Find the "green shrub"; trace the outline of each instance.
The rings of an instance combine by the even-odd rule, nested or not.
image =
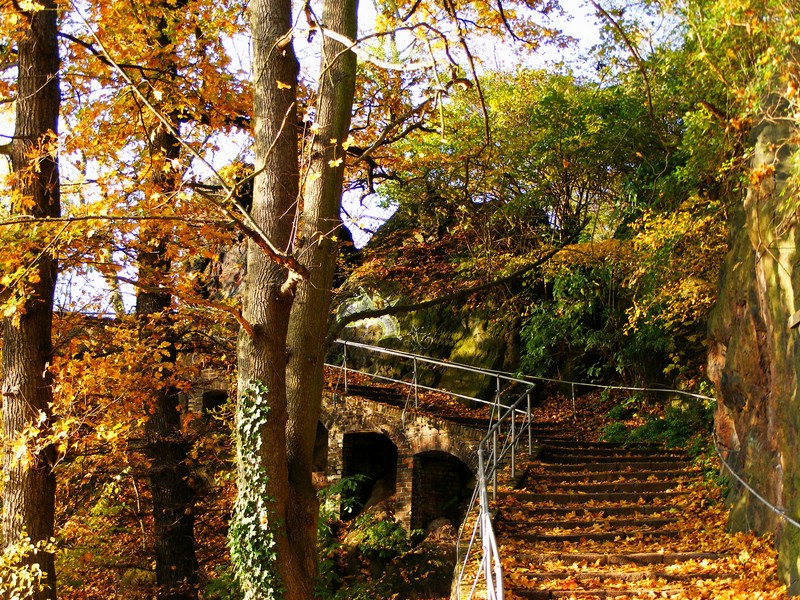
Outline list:
[[[362,532],[363,537],[359,545],[359,549],[362,555],[367,558],[373,558],[390,559],[410,549],[409,537],[405,529],[398,523],[392,519],[379,519],[370,514],[366,513],[356,519],[356,525]]]
[[[677,404],[672,404],[665,410],[663,415],[650,415],[641,426],[629,428],[620,420],[629,408],[620,403],[609,412],[609,417],[617,420],[607,425],[603,432],[603,439],[610,442],[625,444],[659,444],[672,448],[684,448],[693,457],[698,456],[708,444],[708,434],[713,423],[714,402],[700,399],[691,398]]]

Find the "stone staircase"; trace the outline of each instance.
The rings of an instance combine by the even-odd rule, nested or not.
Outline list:
[[[504,560],[506,597],[548,600],[558,598],[705,598],[704,583],[710,579],[730,578],[728,557],[721,552],[699,552],[705,532],[697,529],[703,518],[686,518],[689,511],[696,517],[690,491],[701,479],[684,454],[646,446],[626,448],[603,442],[585,443],[558,437],[553,426],[551,434],[540,432],[538,455],[528,462],[520,476],[499,492],[494,527]]]

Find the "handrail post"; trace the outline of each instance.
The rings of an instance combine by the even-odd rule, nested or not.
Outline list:
[[[500,420],[502,414],[501,409],[501,382],[499,374],[496,378],[496,413],[498,421]]]
[[[573,414],[573,420],[577,420],[576,404],[575,393],[575,384],[574,381],[571,385],[572,406]]]
[[[511,411],[511,423],[510,427],[511,433],[511,477],[512,481],[516,479],[516,448],[517,444],[516,435],[516,410],[512,408]]]
[[[344,391],[345,395],[348,395],[348,380],[347,373],[348,375],[347,358],[347,347],[348,349],[347,341],[343,341],[343,360],[344,382]]]
[[[414,389],[415,409],[418,409],[418,368],[417,359],[415,355],[413,358],[413,385]]]
[[[531,388],[529,387],[526,394],[527,398],[527,409],[528,431],[528,454],[530,455],[532,452],[532,423],[531,400]]]
[[[492,499],[496,501],[497,489],[497,474],[498,452],[498,439],[499,427],[496,427],[493,433],[493,455],[492,462],[493,466],[492,481]]]

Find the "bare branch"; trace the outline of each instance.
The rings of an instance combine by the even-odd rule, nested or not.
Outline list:
[[[387,143],[387,138],[390,132],[394,129],[413,116],[423,113],[428,106],[433,102],[435,96],[431,96],[415,107],[413,107],[401,115],[392,120],[385,126],[376,140],[367,148],[360,153],[355,163],[367,160],[376,149]]]
[[[385,61],[358,47],[359,41],[355,41],[341,34],[321,26],[317,23],[316,27],[325,36],[336,41],[345,46],[345,50],[349,50],[353,52],[362,59],[386,70],[405,71],[410,71],[429,68],[434,66],[433,62],[394,63]]]
[[[233,317],[239,325],[249,336],[254,337],[254,331],[252,325],[246,320],[238,309],[220,302],[216,302],[195,296],[182,295],[180,300],[191,305],[195,305],[214,310],[223,312]]]
[[[507,17],[503,4],[503,0],[497,0],[497,7],[503,23],[506,29],[513,39],[519,42],[533,46],[537,46],[534,42],[522,38],[517,35],[514,31]]]
[[[90,215],[38,218],[28,215],[23,215],[7,220],[0,220],[0,227],[21,224],[36,223],[34,224],[55,223],[65,223],[69,224],[86,221],[131,221],[135,222],[148,221],[174,221],[181,222],[193,227],[199,227],[203,225],[232,226],[231,220],[215,219],[188,218],[181,216],[154,216],[150,215],[146,216],[126,215],[119,215]]]
[[[426,309],[446,303],[466,298],[480,292],[509,283],[547,262],[576,238],[576,234],[558,246],[550,250],[533,262],[517,270],[510,274],[479,285],[461,289],[454,292],[420,302],[391,306],[380,309],[361,311],[344,317],[333,324],[326,338],[326,342],[329,346],[336,338],[344,327],[351,323],[368,318],[374,318],[386,315],[397,315]]]
[[[592,5],[611,25],[620,36],[625,44],[634,60],[641,75],[644,83],[649,115],[654,127],[656,134],[664,147],[668,151],[668,146],[662,136],[655,114],[653,104],[651,87],[644,61],[639,52],[623,29],[619,22],[612,17],[607,11],[594,0],[588,0]]]

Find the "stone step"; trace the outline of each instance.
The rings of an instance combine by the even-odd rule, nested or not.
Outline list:
[[[551,492],[545,493],[519,492],[514,495],[522,502],[533,504],[551,503],[563,506],[578,504],[582,505],[588,502],[596,503],[601,502],[633,504],[641,504],[651,503],[657,500],[669,500],[683,496],[687,492],[679,491],[662,491],[658,492],[611,492],[565,493]]]
[[[587,441],[575,439],[565,439],[561,439],[539,440],[544,448],[553,449],[554,451],[572,449],[583,450],[594,449],[615,451],[619,453],[638,452],[658,452],[679,453],[683,451],[665,449],[663,445],[643,443],[623,446],[617,443],[601,441]]]
[[[576,444],[574,441],[567,444],[555,443],[546,446],[556,452],[562,451],[568,448],[605,450],[620,453],[651,452],[662,452],[686,455],[684,449],[674,448],[669,448],[662,444],[648,443],[642,443],[622,444],[598,440],[585,440],[579,439]]]
[[[577,462],[625,462],[629,461],[644,462],[679,460],[686,460],[686,453],[663,451],[665,450],[632,450],[624,451],[619,449],[605,448],[557,448],[550,446],[545,446],[540,450],[539,460],[552,463],[564,462],[569,464]]]
[[[620,516],[647,515],[667,513],[672,513],[676,511],[676,507],[665,505],[647,505],[630,504],[626,505],[616,505],[597,507],[553,506],[536,506],[532,507],[524,506],[515,509],[522,510],[527,517],[533,519],[548,516],[573,517],[577,518],[589,516]]]
[[[637,565],[641,566],[670,565],[693,561],[699,561],[704,560],[713,561],[724,557],[725,555],[716,553],[704,552],[655,552],[606,554],[602,553],[580,552],[571,552],[569,553],[546,553],[531,555],[516,555],[516,562],[536,565],[551,562],[560,562],[568,565],[583,563],[599,566],[610,565]]]
[[[582,495],[586,493],[613,493],[620,492],[639,493],[662,492],[673,490],[681,484],[670,480],[663,481],[645,481],[605,482],[596,483],[540,481],[534,487],[533,483],[524,487],[523,491],[539,493],[569,493]]]
[[[676,530],[659,529],[655,530],[632,529],[623,531],[584,531],[580,532],[551,534],[543,533],[524,533],[515,535],[515,539],[531,542],[568,542],[572,543],[584,541],[610,541],[625,540],[630,538],[643,539],[662,539],[666,538],[673,539],[680,535],[680,531]]]
[[[581,520],[574,519],[564,520],[528,520],[524,521],[501,518],[500,525],[504,530],[513,529],[535,528],[540,530],[551,529],[590,529],[596,532],[598,528],[607,529],[616,528],[637,527],[658,528],[673,524],[680,520],[675,517],[660,517],[655,518],[613,519],[603,519]]]
[[[675,460],[644,460],[640,458],[633,460],[620,460],[618,456],[611,460],[586,461],[585,457],[575,457],[575,461],[548,462],[543,461],[535,467],[543,472],[584,472],[588,473],[599,472],[616,472],[623,473],[647,470],[652,471],[682,469],[686,469],[692,466],[689,461]]]
[[[510,588],[515,596],[531,600],[547,600],[566,599],[573,600],[577,599],[586,600],[597,598],[625,598],[629,597],[654,598],[662,598],[681,597],[682,588],[672,588],[658,589],[657,595],[653,595],[653,590],[648,588],[640,589],[620,589],[584,590],[580,589],[572,590],[531,590]]]
[[[621,473],[614,471],[601,471],[589,473],[563,472],[553,471],[545,472],[526,472],[526,482],[583,482],[587,483],[594,482],[614,481],[622,479],[626,480],[645,481],[655,479],[669,478],[673,480],[682,479],[696,479],[700,474],[696,471],[681,469],[646,470]]]
[[[708,573],[700,571],[696,572],[680,573],[656,570],[646,570],[642,571],[583,571],[579,572],[571,571],[530,571],[526,573],[527,577],[536,579],[540,581],[571,579],[578,581],[588,581],[602,585],[605,580],[614,580],[628,582],[639,582],[650,579],[658,579],[668,582],[683,582],[698,579],[719,579],[732,577],[729,573]]]

